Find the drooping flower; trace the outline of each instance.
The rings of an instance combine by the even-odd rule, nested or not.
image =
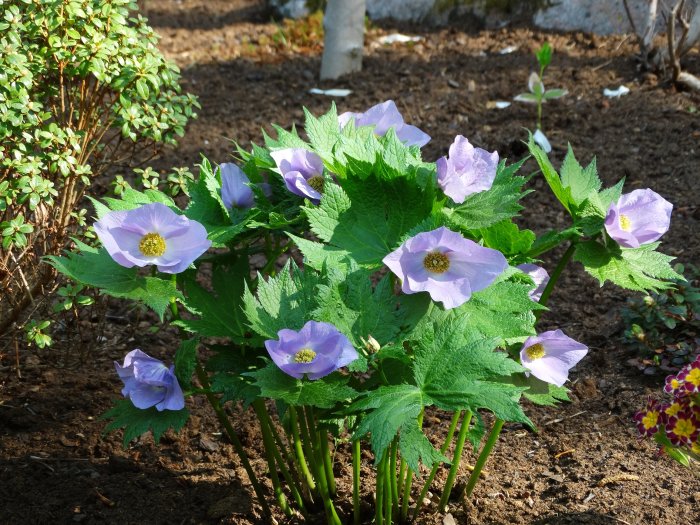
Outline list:
[[[496,250],[483,247],[459,234],[443,227],[432,231],[420,233],[404,242],[400,247],[385,257],[383,261],[402,281],[402,291],[408,294],[427,291],[433,300],[442,302],[446,309],[458,307],[470,299],[472,294],[489,286],[509,266],[503,254]]]
[[[463,203],[467,196],[490,189],[496,176],[499,159],[497,151],[490,153],[480,148],[475,148],[465,137],[458,135],[450,147],[448,157],[442,157],[436,162],[437,172],[437,181],[439,186],[447,196],[457,203]]]
[[[372,107],[363,113],[344,112],[338,118],[341,128],[345,126],[351,119],[354,120],[355,127],[368,126],[374,126],[374,133],[379,136],[385,135],[390,128],[393,128],[398,139],[405,144],[409,146],[415,145],[421,147],[428,143],[432,138],[417,127],[405,123],[403,118],[393,100],[388,100]]]
[[[641,245],[656,241],[669,229],[671,212],[673,205],[651,189],[639,189],[627,194],[622,195],[616,203],[612,203],[608,209],[604,224],[607,232],[617,243],[626,248],[637,248]]]
[[[157,265],[159,271],[173,274],[182,272],[211,246],[211,242],[207,238],[207,231],[200,223],[177,214],[161,203],[151,203],[132,210],[110,212],[97,221],[94,226],[96,233],[110,255],[118,264],[128,268],[135,266]]]
[[[549,275],[545,269],[535,264],[526,263],[516,266],[519,269],[529,276],[535,282],[535,288],[529,292],[530,298],[535,302],[539,301],[546,286],[549,281]]]
[[[649,399],[647,403],[647,407],[643,410],[636,413],[633,418],[636,424],[640,436],[651,437],[658,431],[661,421],[659,404],[655,400]]]
[[[545,332],[537,336],[529,337],[525,342],[520,353],[521,363],[533,375],[541,380],[561,387],[568,378],[569,370],[575,366],[588,352],[588,348],[584,345],[567,336],[560,330]]]
[[[127,354],[122,365],[114,362],[117,373],[124,384],[122,395],[129,398],[137,408],[146,409],[155,406],[158,411],[169,410],[179,410],[184,408],[184,396],[174,372],[174,365],[168,367],[160,360],[150,357],[139,349],[135,349]]]
[[[250,180],[240,167],[233,163],[222,163],[220,166],[221,182],[221,197],[224,204],[228,209],[234,208],[247,209],[253,207],[255,202],[253,192],[249,185]]]
[[[325,180],[323,176],[323,161],[318,155],[302,148],[290,148],[271,152],[271,155],[284,179],[285,184],[289,191],[299,196],[307,198],[315,204],[320,202]]]
[[[347,338],[334,325],[324,322],[308,321],[299,332],[288,329],[283,329],[278,332],[278,340],[265,340],[265,346],[273,361],[284,372],[298,379],[302,379],[305,375],[312,380],[319,379],[354,361],[359,357],[358,353]]]

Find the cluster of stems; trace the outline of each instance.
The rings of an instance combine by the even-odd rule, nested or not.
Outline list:
[[[289,517],[299,514],[305,518],[324,511],[328,525],[342,525],[352,520],[353,525],[360,525],[364,518],[361,513],[361,443],[358,438],[351,441],[352,471],[352,517],[341,518],[334,502],[336,495],[336,481],[333,466],[334,460],[329,442],[332,437],[312,406],[287,406],[284,414],[278,414],[277,422],[272,418],[264,399],[258,398],[251,404],[260,426],[268,472],[276,503],[283,514]],[[419,483],[414,471],[400,455],[398,435],[376,463],[374,521],[376,525],[404,524],[415,520],[423,509],[428,493],[441,465],[437,461]],[[475,414],[468,410],[454,412],[440,453],[445,456],[452,450],[447,477],[435,510],[442,511],[448,506],[457,478]],[[264,515],[268,518],[272,516],[262,485],[252,467],[246,452],[217,395],[211,391],[206,371],[199,363],[195,371],[209,402],[246,470]],[[462,502],[470,497],[498,440],[505,421],[496,418],[474,464],[465,466],[470,474],[458,498]],[[555,285],[574,252],[575,242],[565,252],[551,276],[539,302],[545,306]],[[174,298],[171,303],[173,317],[179,315]],[[281,251],[277,244],[270,259],[274,261]],[[424,412],[420,411],[417,424],[422,428]],[[264,269],[272,273],[274,267],[270,265]],[[273,248],[268,238],[268,247]]]

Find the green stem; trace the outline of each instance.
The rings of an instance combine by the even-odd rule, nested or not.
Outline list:
[[[299,466],[305,479],[310,492],[316,492],[316,485],[312,475],[309,470],[303,447],[301,438],[299,432],[299,425],[297,412],[295,407],[289,406],[290,419],[293,438],[293,445],[298,461]]]
[[[312,407],[306,405],[305,410],[307,420],[308,434],[311,440],[311,444],[313,455],[312,467],[315,473],[318,487],[324,506],[326,513],[328,525],[342,525],[342,522],[338,516],[329,492],[329,488],[326,476],[324,462],[322,456],[319,432],[317,431],[314,413]]]
[[[175,320],[179,319],[179,314],[176,299],[173,295],[170,299],[170,307],[173,318]],[[171,281],[177,290],[177,274],[171,274]]]
[[[389,475],[387,479],[391,487],[391,496],[392,516],[398,514],[399,506],[399,495],[397,477],[397,465],[398,443],[398,438],[395,438],[391,444],[390,453]]]
[[[423,486],[417,501],[416,502],[416,506],[413,513],[412,520],[415,521],[422,506],[424,500],[432,482],[435,477],[441,464],[436,462],[433,466],[430,473]],[[447,435],[444,443],[439,452],[444,455],[449,447],[460,419],[462,415],[462,411],[456,411],[453,415]]]
[[[329,494],[334,497],[336,493],[336,483],[333,471],[333,463],[328,444],[327,432],[319,430],[320,438],[321,453],[323,457],[323,464],[328,485]]]
[[[457,439],[454,452],[453,459],[449,473],[443,489],[442,495],[439,504],[440,512],[447,505],[451,492],[459,467],[464,446],[472,417],[472,411],[466,411]]]
[[[297,471],[297,463],[293,454],[290,453],[289,442],[284,440],[278,431],[270,416],[266,406],[263,402],[262,406],[263,410],[262,413],[273,435],[277,450],[282,454],[286,463],[285,464],[289,466],[290,472],[297,483],[301,483],[302,481]]]
[[[391,467],[391,461],[390,452],[388,449],[385,453],[385,463],[383,471],[383,481],[385,486],[384,491],[384,525],[392,525],[393,500],[391,476],[392,478]],[[392,475],[395,476],[395,471]]]
[[[408,507],[412,485],[414,471],[409,467],[408,467],[404,477],[400,478],[401,482],[400,486],[402,490],[400,513],[400,522],[405,522],[408,514]],[[418,425],[422,430],[423,421],[425,412],[425,408],[423,406],[417,420]],[[405,463],[402,459],[402,465]]]
[[[383,525],[384,517],[384,493],[385,489],[384,474],[385,466],[388,456],[385,451],[385,455],[379,463],[376,474],[375,504],[375,525]]]
[[[497,442],[505,420],[497,419],[494,424],[486,442],[479,456],[465,488],[460,498],[461,499],[470,497],[482,471],[495,444]]]
[[[353,440],[352,445],[353,479],[353,525],[360,525],[361,520],[360,511],[360,484],[361,462],[361,455],[360,440]]]
[[[280,499],[278,493],[282,493],[282,489],[277,472],[278,466],[301,512],[305,514],[305,508],[300,489],[296,482],[289,471],[287,465],[283,459],[275,442],[272,430],[273,423],[270,418],[263,400],[259,398],[253,402],[253,407],[255,412],[258,417],[263,437],[263,441],[268,459],[268,465],[271,472],[271,477],[276,496]]]
[[[267,502],[262,488],[249,461],[248,457],[238,436],[233,428],[220,403],[219,398],[210,391],[210,386],[208,377],[205,371],[199,363],[196,364],[196,373],[202,386],[206,390],[205,394],[216,415],[219,422],[224,429],[228,437],[240,459],[243,466],[250,480],[259,503],[261,505],[263,513],[268,519],[272,520],[272,514]]]
[[[256,399],[253,404],[254,409],[258,418],[263,438],[263,442],[269,474],[273,487],[273,491],[280,507],[285,514],[290,517],[294,514],[288,503],[283,491],[281,483],[277,472],[277,468],[274,451],[275,447],[274,440],[269,429],[260,413],[259,403],[264,402],[260,399]]]
[[[574,254],[576,247],[576,242],[572,242],[569,246],[552,273],[539,301],[539,304],[546,306],[549,298],[564,269]],[[544,310],[538,310],[534,312],[537,321]]]

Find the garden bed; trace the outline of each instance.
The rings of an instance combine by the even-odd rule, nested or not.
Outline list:
[[[153,164],[160,169],[197,164],[201,152],[217,164],[231,159],[231,138],[247,149],[273,121],[285,127],[303,122],[302,105],[319,115],[328,109],[331,99],[307,93],[311,87],[352,89],[352,95],[335,101],[340,111],[361,111],[385,99],[394,99],[405,118],[433,137],[422,153],[430,161],[444,154],[457,133],[513,162],[526,154],[524,128],[534,127],[535,107],[516,103],[505,109],[493,109],[493,101],[508,100],[523,90],[535,62],[533,51],[547,39],[555,51],[546,86],[568,88],[570,95],[545,104],[543,126],[555,149],[549,156],[558,167],[570,142],[582,164],[597,156],[598,171],[606,186],[625,176],[627,190],[650,187],[675,204],[670,229],[663,239],[663,251],[686,263],[698,263],[700,124],[697,114],[700,99],[658,82],[655,76],[639,72],[634,61],[635,43],[631,37],[595,37],[578,33],[546,33],[525,28],[480,32],[477,28],[456,26],[425,32],[405,26],[398,30],[425,37],[416,44],[379,45],[376,39],[397,29],[389,25],[369,29],[363,72],[335,83],[319,83],[320,48],[308,37],[314,25],[293,28],[272,24],[258,2],[240,0],[198,1],[147,1],[147,16],[162,38],[160,48],[182,68],[185,89],[198,95],[203,108],[176,150],[165,151]],[[135,347],[170,361],[178,342],[173,329],[151,332],[156,320],[113,300],[107,303],[106,324],[99,315],[82,321],[82,349],[62,346],[59,329],[56,348],[39,352],[21,351],[19,370],[14,365],[14,348],[0,360],[0,471],[0,520],[4,523],[262,523],[247,478],[231,446],[221,436],[212,413],[200,398],[187,401],[193,415],[180,435],[167,433],[158,449],[146,435],[123,451],[119,434],[101,436],[105,423],[98,418],[119,395],[120,385],[111,363]],[[525,405],[539,432],[508,424],[487,467],[488,475],[466,507],[454,501],[449,508],[456,523],[540,524],[691,523],[700,521],[700,480],[666,457],[658,456],[651,440],[639,441],[631,417],[661,385],[663,376],[644,376],[627,362],[633,355],[621,342],[620,310],[630,293],[610,285],[605,288],[571,264],[549,302],[553,312],[543,315],[543,329],[560,328],[592,350],[572,373],[572,402],[549,408]],[[533,177],[522,224],[538,233],[566,223],[541,177]],[[258,455],[260,436],[255,418],[239,410],[234,421],[257,470],[262,474],[266,464]],[[338,444],[335,461],[341,512],[348,516],[351,487],[349,445]],[[437,439],[446,432],[449,420],[436,411],[425,416],[425,433]],[[370,454],[364,457],[366,519],[371,520]],[[604,87],[629,86],[630,94],[613,100],[603,96]],[[418,523],[443,524],[444,513],[427,514]],[[700,72],[699,55],[691,54],[686,70]],[[531,173],[536,165],[528,163],[522,172]]]

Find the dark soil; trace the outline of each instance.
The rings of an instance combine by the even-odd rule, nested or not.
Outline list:
[[[527,76],[534,65],[533,50],[548,39],[556,51],[545,85],[568,88],[571,95],[546,105],[543,125],[555,148],[551,157],[558,166],[569,141],[584,164],[596,156],[600,175],[607,185],[625,176],[627,189],[651,187],[674,204],[672,225],[661,248],[682,262],[699,262],[700,123],[696,113],[700,100],[638,70],[631,37],[595,37],[579,33],[546,33],[525,28],[480,32],[472,27],[453,27],[422,33],[417,28],[398,28],[425,37],[417,45],[378,45],[377,37],[397,30],[392,26],[369,29],[363,72],[335,83],[317,82],[321,48],[309,37],[313,24],[295,30],[273,23],[258,1],[248,0],[147,1],[147,15],[162,38],[160,48],[182,68],[185,89],[198,94],[203,108],[176,150],[166,151],[154,163],[158,169],[197,164],[201,151],[215,163],[230,159],[231,138],[248,148],[273,121],[285,127],[302,122],[302,105],[319,114],[329,109],[329,98],[307,94],[310,87],[346,87],[354,93],[336,101],[340,111],[359,111],[390,98],[396,101],[406,120],[434,137],[422,152],[427,160],[444,154],[457,133],[514,161],[524,156],[524,128],[534,127],[534,107],[515,103],[504,110],[490,109],[492,100],[509,100],[526,87]],[[98,418],[119,395],[120,385],[111,363],[135,347],[171,360],[176,336],[166,329],[151,333],[152,319],[115,301],[107,304],[106,326],[88,318],[81,324],[82,344],[42,351],[19,350],[20,369],[16,369],[13,350],[0,360],[0,522],[5,524],[102,523],[127,524],[263,523],[248,480],[230,445],[223,439],[203,398],[187,401],[193,416],[180,435],[167,434],[159,448],[146,435],[123,451],[119,434],[102,435],[105,423]],[[543,329],[559,328],[591,347],[591,353],[572,373],[572,401],[555,408],[526,407],[539,433],[508,425],[487,467],[489,474],[466,507],[454,503],[449,510],[458,524],[671,524],[700,522],[700,480],[656,451],[653,443],[639,440],[630,418],[650,394],[659,394],[662,377],[647,377],[626,363],[633,355],[621,344],[619,312],[629,294],[609,285],[602,289],[575,264],[568,268],[543,320]],[[567,221],[540,178],[534,178],[523,224],[539,233]],[[265,464],[256,452],[262,446],[254,418],[235,408],[233,420],[262,477]],[[346,445],[340,445],[335,459],[341,500],[350,500],[350,461]],[[449,423],[442,413],[433,413],[426,418],[426,432],[438,439]],[[618,99],[605,99],[602,89],[626,84],[631,94]],[[442,524],[445,515],[426,513],[419,523]],[[695,53],[685,67],[700,74],[700,60]],[[363,491],[370,509],[372,484],[369,476]],[[599,484],[603,478],[620,475],[617,482]],[[512,54],[498,54],[506,46],[518,47]],[[372,460],[367,454],[363,470],[369,474]],[[549,257],[544,263],[551,269],[557,260]]]

